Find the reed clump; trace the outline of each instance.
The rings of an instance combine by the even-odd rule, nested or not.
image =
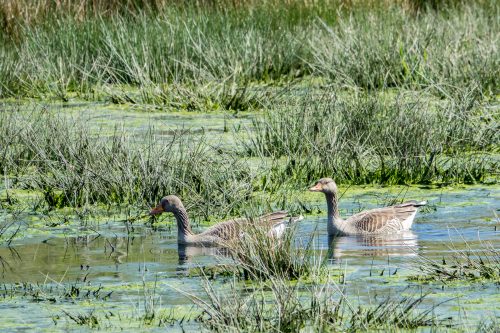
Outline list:
[[[498,166],[498,143],[500,138],[494,109],[482,107],[473,93],[466,93],[460,101],[439,102],[419,97],[399,95],[391,96],[364,94],[345,96],[333,90],[323,94],[306,96],[299,101],[292,101],[276,107],[255,119],[246,146],[248,155],[279,159],[269,177],[276,180],[285,179],[302,183],[309,183],[325,175],[334,175],[340,181],[359,184],[376,182],[390,184],[463,182],[468,183],[481,182],[489,175],[494,174]]]
[[[204,218],[234,214],[248,198],[252,190],[252,177],[247,167],[242,161],[206,144],[205,140],[180,129],[169,136],[156,135],[152,127],[142,132],[131,132],[119,126],[110,131],[91,126],[85,117],[72,117],[36,107],[32,112],[11,110],[0,113],[0,128],[4,134],[0,140],[0,164],[3,174],[9,178],[12,187],[37,191],[43,195],[46,205],[53,208],[68,207],[102,204],[110,207],[128,205],[142,209],[146,209],[157,203],[162,196],[172,193],[182,196],[188,202],[197,202],[193,210]]]
[[[228,273],[234,274],[235,269],[237,274],[245,279],[256,280],[265,280],[277,277],[287,280],[295,280],[310,277],[316,274],[323,274],[326,269],[325,263],[326,259],[321,255],[313,255],[314,243],[313,238],[303,239],[295,237],[296,224],[286,229],[280,237],[268,229],[259,227],[249,227],[241,237],[240,241],[236,242],[229,252],[235,264],[235,268],[229,267],[227,267]]]

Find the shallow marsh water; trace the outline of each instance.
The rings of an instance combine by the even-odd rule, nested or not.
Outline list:
[[[145,312],[145,302],[152,297],[163,310],[169,312],[171,317],[177,319],[196,312],[188,298],[179,291],[202,295],[202,282],[194,267],[227,261],[222,250],[214,248],[178,247],[174,228],[153,231],[150,227],[137,226],[132,234],[121,222],[102,224],[80,238],[75,232],[53,236],[38,236],[14,240],[10,247],[0,247],[2,290],[0,294],[0,329],[8,330],[37,328],[46,330],[74,328],[75,324],[65,316],[63,312],[109,314],[107,320],[100,327],[115,330],[137,327],[136,318]],[[314,216],[307,216],[297,227],[297,238],[313,237],[316,251],[329,257],[329,267],[345,275],[345,291],[348,296],[363,303],[389,295],[415,295],[429,292],[428,305],[449,300],[436,309],[436,313],[445,317],[452,316],[455,324],[476,326],[482,318],[498,317],[500,313],[500,285],[492,283],[437,283],[426,284],[408,281],[407,276],[419,274],[417,254],[439,261],[448,258],[453,254],[449,247],[463,248],[466,242],[473,249],[481,248],[481,242],[489,242],[496,248],[500,248],[500,229],[494,213],[498,214],[500,189],[496,186],[485,187],[475,186],[447,190],[410,188],[406,193],[406,198],[427,199],[431,207],[418,214],[412,231],[391,238],[341,237],[328,241],[324,213]],[[341,202],[342,214],[348,215],[360,210],[381,205],[384,198],[400,193],[400,189],[366,187],[348,190]],[[81,294],[62,297],[71,284],[81,288]],[[316,205],[324,211],[323,198],[318,194]],[[103,287],[96,297],[85,295],[88,290],[94,291]],[[185,322],[184,328],[196,327],[196,322]],[[161,330],[165,327],[147,326],[142,329]],[[180,326],[165,323],[170,329],[181,330]]]
[[[99,328],[113,330],[149,330],[153,331],[182,330],[178,322],[170,325],[169,318],[174,322],[199,313],[182,291],[202,296],[203,288],[197,267],[229,261],[223,251],[215,248],[178,247],[174,224],[155,230],[141,224],[135,225],[133,230],[122,222],[107,218],[105,222],[91,218],[80,227],[78,221],[67,226],[55,218],[55,226],[26,222],[27,228],[8,246],[0,246],[0,331],[9,331],[89,329],[89,326],[78,326],[64,312],[72,315],[94,313],[100,318]],[[389,295],[397,296],[430,293],[426,303],[435,304],[446,301],[435,310],[441,317],[453,317],[454,324],[476,327],[481,318],[500,317],[500,286],[492,282],[423,283],[407,281],[409,276],[420,274],[417,258],[421,255],[437,261],[448,260],[454,253],[449,247],[464,248],[466,242],[473,249],[482,248],[481,242],[487,242],[500,249],[500,225],[497,217],[500,206],[500,188],[496,186],[471,186],[451,188],[349,187],[340,202],[342,216],[348,216],[364,209],[386,205],[394,198],[428,200],[430,205],[418,214],[412,231],[388,238],[341,237],[329,240],[326,234],[325,204],[322,195],[309,193],[301,194],[313,211],[322,210],[319,214],[306,216],[297,226],[298,244],[312,235],[317,255],[329,256],[329,267],[335,272],[351,300],[366,304]],[[77,104],[51,107],[63,110],[60,114],[88,119],[100,133],[112,133],[117,124],[138,133],[148,131],[153,124],[155,135],[171,135],[179,129],[202,135],[218,144],[229,145],[235,140],[230,130],[244,130],[251,120],[252,114],[220,114],[146,112],[108,105]],[[142,319],[152,299],[167,319],[160,325],[149,325]],[[186,320],[181,326],[199,330],[198,323]],[[224,277],[217,282],[224,289]]]

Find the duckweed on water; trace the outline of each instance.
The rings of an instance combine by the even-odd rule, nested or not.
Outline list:
[[[496,244],[452,245],[448,253],[436,242],[444,240],[443,224],[458,221],[470,241],[479,230],[490,241],[497,236],[489,209],[495,210],[497,187],[468,187],[461,193],[417,190],[409,183],[435,187],[460,184],[498,184],[499,149],[498,98],[500,71],[497,53],[499,1],[301,1],[107,1],[6,0],[0,3],[0,175],[0,275],[7,281],[0,288],[1,329],[91,330],[268,331],[280,332],[311,331],[454,330],[458,331],[497,332],[497,310],[500,261]],[[257,216],[270,210],[287,209],[295,213],[316,214],[325,208],[304,190],[315,181],[324,176],[334,177],[348,192],[343,209],[350,213],[407,199],[429,200],[408,238],[377,241],[348,238],[325,241],[323,217],[296,227],[309,237],[305,241],[290,231],[280,242],[252,229],[242,236],[245,241],[231,251],[180,248],[175,240],[175,221],[146,218],[147,212],[163,195],[178,194],[192,213],[195,229],[230,216]],[[348,187],[352,184],[405,185],[359,197],[360,188]],[[409,278],[404,266],[409,262],[418,275]],[[37,278],[47,279],[50,273],[62,278],[38,283]],[[451,305],[439,303],[450,299],[458,299]],[[35,98],[35,106],[22,98]],[[417,295],[406,286],[420,288]],[[372,193],[373,187],[360,189]]]
[[[430,282],[441,282],[446,283],[454,281],[485,282],[493,282],[500,285],[500,250],[496,248],[490,243],[482,242],[482,250],[473,250],[464,239],[465,249],[458,249],[454,243],[449,247],[453,254],[445,260],[444,256],[441,262],[427,258],[424,256],[418,256],[415,265],[421,270],[423,274],[416,275],[409,277],[409,281]]]

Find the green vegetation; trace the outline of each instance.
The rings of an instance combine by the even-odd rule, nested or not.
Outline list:
[[[333,281],[339,279],[336,272],[327,266],[327,262],[322,253],[313,251],[314,243],[313,239],[299,241],[300,245],[293,244],[297,241],[293,229],[287,231],[281,240],[268,237],[261,229],[251,230],[231,252],[237,270],[229,266],[221,266],[236,275],[223,288],[219,288],[204,275],[204,283],[205,297],[187,294],[191,299],[203,311],[198,320],[211,331],[294,332],[307,327],[317,331],[354,331],[373,328],[403,328],[434,327],[445,322],[435,316],[433,305],[423,310],[422,305],[426,296],[397,298],[389,297],[369,306],[360,304],[353,305],[352,300],[344,294],[344,286]],[[252,279],[252,284],[242,284],[234,278],[241,276]]]
[[[203,143],[203,138],[194,139],[180,130],[167,137],[155,134],[152,128],[144,134],[129,132],[117,126],[111,134],[98,130],[93,130],[85,118],[69,118],[42,108],[37,108],[32,112],[24,112],[13,109],[0,113],[0,129],[5,134],[0,137],[2,153],[0,167],[10,180],[10,187],[39,191],[45,200],[41,207],[57,208],[101,204],[110,205],[117,204],[132,205],[146,209],[157,202],[164,194],[175,193],[198,204],[193,211],[206,218],[215,215],[222,217],[235,211],[239,202],[243,202],[251,189],[251,179],[247,167],[238,159],[226,153],[214,149]]]
[[[64,102],[74,99],[98,100],[110,103],[148,105],[157,109],[199,111],[265,111],[256,115],[249,131],[233,131],[233,147],[211,147],[201,138],[179,130],[160,137],[152,126],[147,134],[131,133],[117,126],[113,134],[91,129],[86,118],[69,118],[50,109],[1,106],[0,171],[10,179],[10,188],[30,189],[40,193],[49,207],[79,207],[91,204],[150,206],[166,193],[175,193],[198,203],[195,213],[206,219],[237,214],[259,194],[273,195],[287,188],[301,188],[320,177],[334,175],[338,182],[359,184],[458,183],[496,182],[499,143],[498,108],[495,104],[500,66],[495,41],[498,35],[498,7],[494,1],[464,2],[382,2],[373,6],[361,0],[346,4],[333,0],[310,3],[306,1],[198,2],[187,5],[160,1],[84,2],[38,0],[33,2],[5,1],[0,7],[0,20],[4,27],[0,36],[0,98],[56,98]],[[263,164],[253,171],[241,157],[259,157]]]
[[[313,239],[304,240],[302,239],[296,240],[295,226],[285,230],[284,234],[279,240],[274,237],[269,237],[269,231],[258,228],[250,228],[245,234],[242,241],[238,242],[231,253],[239,274],[250,279],[261,279],[265,280],[275,277],[280,278],[285,280],[303,278],[316,274],[320,274],[326,260],[321,256],[316,256],[312,254],[313,243]],[[299,242],[298,247],[296,242]]]
[[[280,240],[269,236],[268,230],[248,229],[232,250],[220,249],[217,265],[192,263],[192,256],[205,255],[204,248],[186,249],[177,260],[174,233],[160,235],[161,243],[152,243],[149,232],[176,229],[171,216],[146,220],[148,210],[166,194],[180,195],[194,220],[193,227],[234,216],[256,216],[274,209],[288,209],[293,215],[318,211],[305,189],[320,177],[334,177],[339,184],[423,185],[427,188],[458,184],[498,184],[500,155],[499,96],[500,59],[498,48],[500,25],[499,1],[423,0],[374,1],[370,0],[206,0],[188,1],[166,0],[5,0],[0,3],[0,251],[0,277],[41,273],[46,282],[3,283],[0,287],[0,310],[10,311],[9,304],[38,310],[47,305],[48,310],[34,319],[37,325],[45,319],[64,330],[85,329],[177,328],[181,330],[238,331],[252,332],[425,330],[454,329],[462,331],[494,332],[497,327],[496,313],[471,314],[471,327],[459,327],[462,315],[446,308],[444,293],[436,283],[463,283],[494,295],[500,282],[500,256],[495,244],[453,245],[447,256],[419,254],[410,266],[418,275],[408,276],[388,257],[404,255],[399,242],[362,242],[350,237],[357,257],[353,261],[341,240],[316,244],[318,233],[306,226],[307,240],[291,228]],[[481,204],[470,194],[467,204],[449,199],[449,207],[460,209],[466,216],[459,226],[471,229],[478,218],[492,240],[491,212],[476,211]],[[430,202],[428,214],[440,214],[442,194],[422,191]],[[422,240],[421,234],[409,239],[415,248],[428,249],[437,236]],[[483,299],[467,299],[458,307],[465,312],[467,305],[476,311]],[[377,201],[398,202],[406,194],[405,190]],[[402,295],[409,283],[419,285],[420,294]],[[338,269],[331,264],[346,257],[354,268],[348,274],[346,262]],[[488,195],[496,193],[486,189],[484,208],[495,209]],[[203,119],[196,128],[184,125],[196,115]],[[103,114],[111,110],[124,115],[120,121]],[[351,200],[348,214],[365,207]],[[125,119],[132,115],[144,121],[139,124]],[[95,277],[104,286],[90,284],[88,277]],[[222,124],[207,123],[219,115]],[[62,273],[57,282],[48,276]],[[0,329],[9,329],[7,320]]]
[[[112,295],[112,291],[103,292],[103,286],[94,287],[87,283],[83,282],[77,282],[69,284],[52,284],[51,281],[44,284],[22,283],[17,284],[3,285],[0,294],[1,298],[13,298],[20,295],[29,298],[34,302],[50,302],[52,303],[70,301],[97,300],[106,300]]]
[[[496,248],[490,243],[482,243],[481,250],[473,250],[464,239],[465,249],[457,249],[454,243],[450,248],[452,255],[448,259],[443,258],[441,262],[427,258],[424,256],[419,256],[415,264],[423,274],[411,276],[409,280],[424,282],[438,282],[445,283],[455,281],[468,281],[472,282],[477,281],[481,282],[490,281],[500,285],[500,250]]]
[[[388,297],[371,305],[356,304],[344,294],[342,285],[336,284],[331,278],[316,270],[314,278],[307,281],[301,279],[291,282],[285,277],[275,277],[247,286],[240,286],[234,282],[222,289],[217,288],[208,280],[204,280],[206,297],[202,298],[189,294],[193,302],[204,311],[199,319],[204,326],[215,332],[225,331],[278,332],[295,332],[305,328],[320,332],[354,332],[359,330],[388,328],[411,329],[422,327],[434,327],[445,322],[433,313],[434,306],[422,306],[426,296],[402,298]]]
[[[254,131],[247,148],[250,155],[275,158],[286,157],[286,163],[281,163],[270,176],[274,182],[284,179],[306,184],[327,175],[334,175],[339,182],[360,184],[373,183],[392,184],[446,182],[470,183],[483,181],[498,169],[498,149],[500,140],[496,110],[478,107],[478,96],[472,91],[464,91],[459,100],[444,102],[435,101],[402,93],[393,96],[375,95],[360,93],[346,97],[331,90],[319,96],[305,96],[299,101],[293,101],[266,112],[264,116],[254,121]]]
[[[57,2],[38,0],[28,5],[11,1],[4,2],[0,9],[0,19],[4,27],[1,36],[0,97],[17,96],[56,97],[64,101],[74,94],[92,100],[107,97],[114,101],[144,102],[197,109],[197,105],[215,104],[230,108],[240,108],[234,101],[234,86],[244,89],[246,94],[252,94],[245,87],[252,82],[288,81],[307,76],[322,77],[339,88],[354,87],[371,90],[392,87],[430,90],[439,96],[448,95],[457,88],[476,88],[485,96],[498,94],[499,60],[495,43],[499,27],[497,3],[487,0],[471,2],[447,1],[442,3],[422,1],[420,12],[403,3],[355,1],[349,5],[337,0],[325,0],[311,3],[299,0],[288,3],[273,1],[234,2],[230,1],[202,1],[189,5],[174,5],[161,1],[127,1],[128,7],[116,1]],[[115,85],[139,87],[138,94],[113,93]]]

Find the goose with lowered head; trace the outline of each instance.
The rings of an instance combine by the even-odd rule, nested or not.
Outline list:
[[[246,230],[253,225],[267,227],[269,228],[269,235],[278,238],[282,235],[288,223],[300,220],[302,218],[289,217],[287,211],[277,211],[259,217],[255,219],[243,218],[237,218],[218,223],[203,232],[199,234],[195,234],[191,229],[187,212],[181,200],[176,195],[170,195],[161,199],[160,204],[150,211],[150,215],[157,215],[166,212],[172,212],[177,221],[178,233],[178,243],[189,245],[227,245],[234,241],[239,240]]]

